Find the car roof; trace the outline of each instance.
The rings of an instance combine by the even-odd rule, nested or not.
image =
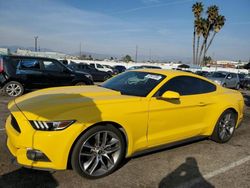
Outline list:
[[[34,56],[30,56],[16,55],[0,55],[3,57],[17,58],[24,59],[37,59],[52,60],[56,60],[58,59],[44,57]]]

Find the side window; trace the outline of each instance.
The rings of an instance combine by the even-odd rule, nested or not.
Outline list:
[[[20,61],[20,67],[19,65],[20,69],[22,69],[36,70],[40,69],[40,65],[39,60],[33,59],[24,59]]]
[[[181,96],[188,95],[202,94],[212,92],[216,90],[216,86],[213,84],[201,79],[189,76],[180,76],[173,78],[163,85],[157,93],[156,95],[159,96],[161,96],[164,92],[169,91],[173,91],[178,92]]]
[[[236,74],[232,73],[231,76],[232,74],[232,78],[236,78],[238,76]]]
[[[91,67],[95,67],[95,66],[92,62],[90,65]]]
[[[45,60],[44,62],[43,60],[44,69],[48,71],[52,71],[61,72],[63,71],[63,67],[58,64],[57,62],[53,61]]]
[[[104,68],[102,65],[98,64],[97,63],[97,68]]]

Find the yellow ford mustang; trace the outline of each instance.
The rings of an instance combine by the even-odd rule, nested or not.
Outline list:
[[[71,166],[76,172],[85,177],[96,178],[108,175],[116,169],[124,157],[130,157],[144,151],[171,143],[201,136],[209,137],[216,142],[223,143],[229,140],[242,119],[244,102],[241,94],[237,91],[224,88],[202,77],[189,73],[174,71],[145,69],[141,70],[125,72],[105,82],[99,86],[83,86],[50,88],[30,93],[16,99],[9,103],[8,107],[11,113],[6,122],[7,140],[7,145],[11,153],[16,157],[19,164],[29,167],[62,170]]]

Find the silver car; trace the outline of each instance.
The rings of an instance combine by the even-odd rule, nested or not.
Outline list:
[[[218,71],[219,72],[214,72],[208,75],[208,79],[212,80],[213,81],[218,84],[222,85],[224,87],[238,89],[240,88],[240,81],[238,75],[239,74],[233,73]]]

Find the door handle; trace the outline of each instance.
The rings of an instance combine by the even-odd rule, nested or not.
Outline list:
[[[200,102],[199,101],[198,106],[206,106],[208,104],[204,102]]]

